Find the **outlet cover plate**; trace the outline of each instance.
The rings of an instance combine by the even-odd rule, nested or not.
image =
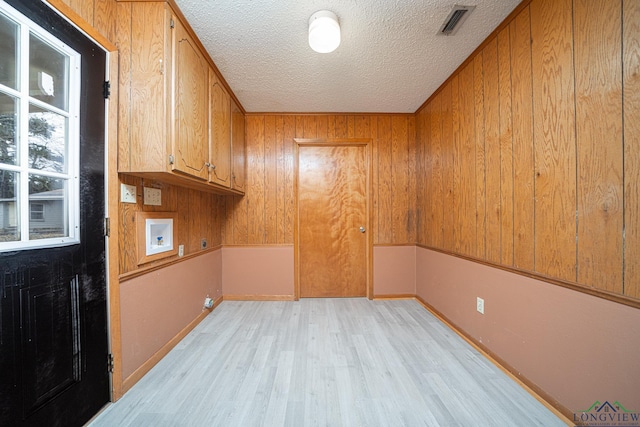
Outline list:
[[[156,188],[144,187],[144,204],[147,205],[157,206],[161,206],[161,190]]]
[[[121,202],[124,203],[135,203],[137,202],[136,197],[137,196],[136,191],[136,186],[134,185],[129,185],[122,183],[121,184]]]
[[[484,299],[477,297],[477,311],[482,314],[484,314]]]

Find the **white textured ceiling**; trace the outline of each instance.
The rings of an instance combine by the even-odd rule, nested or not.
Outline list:
[[[519,0],[228,0],[176,0],[176,2],[247,112],[388,112],[413,113],[469,55],[518,4]],[[314,12],[325,9],[332,11],[340,18],[342,41],[337,50],[328,54],[315,53],[308,45],[308,19]],[[454,36],[440,36],[436,34],[455,3],[477,6]]]

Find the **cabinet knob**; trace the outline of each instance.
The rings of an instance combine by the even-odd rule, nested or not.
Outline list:
[[[364,226],[360,226],[359,229],[359,230],[361,233],[365,233],[366,232],[366,228]]]

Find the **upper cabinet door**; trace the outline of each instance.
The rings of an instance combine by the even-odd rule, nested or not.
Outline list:
[[[245,193],[246,167],[246,152],[245,129],[245,116],[236,104],[235,102],[231,101],[232,127],[232,143],[233,161],[232,184],[232,188],[241,192]]]
[[[220,185],[229,188],[231,187],[231,124],[230,97],[221,84],[214,72],[210,69],[209,73],[210,107],[209,113],[210,135],[209,151],[210,159],[209,161],[210,165],[209,181]]]
[[[174,171],[179,171],[198,178],[207,179],[208,175],[208,136],[207,107],[208,65],[199,50],[181,22],[174,16],[172,20],[174,25],[172,41],[173,51],[174,79],[173,85],[174,115],[174,131],[172,137],[172,142],[174,161],[172,167]]]

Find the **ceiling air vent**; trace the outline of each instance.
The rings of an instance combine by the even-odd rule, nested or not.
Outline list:
[[[438,33],[438,34],[443,35],[451,35],[455,34],[471,12],[475,9],[475,6],[467,6],[455,5],[445,20]]]

